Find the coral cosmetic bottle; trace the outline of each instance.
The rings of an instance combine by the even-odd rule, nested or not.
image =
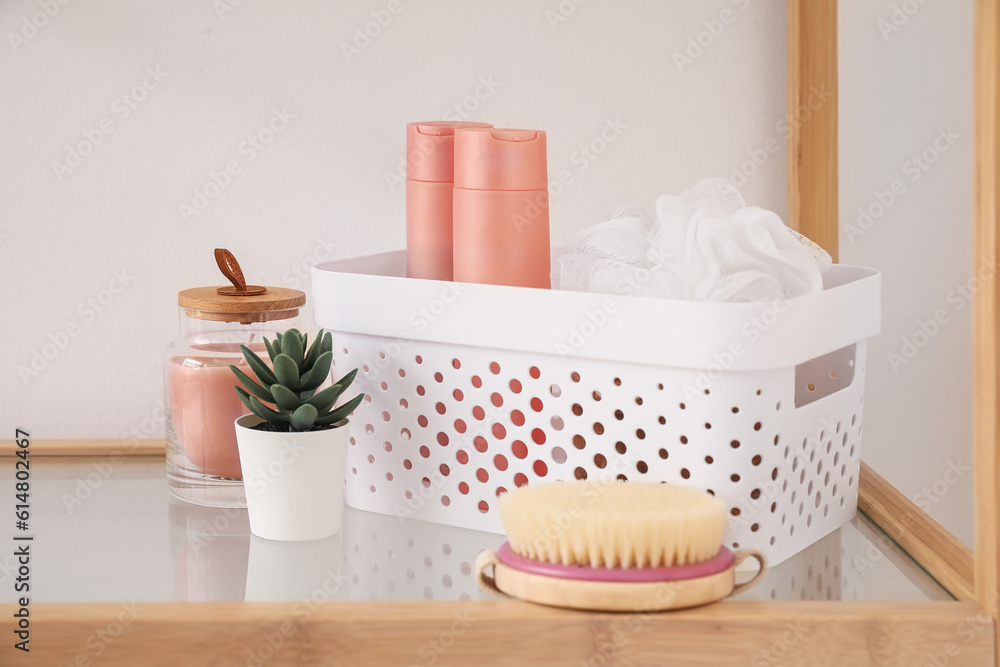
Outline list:
[[[550,288],[549,213],[548,209],[546,136],[544,131],[508,129],[460,129],[455,132],[454,241],[454,281],[542,288]]]
[[[409,123],[407,127],[406,190],[407,257],[407,276],[413,278],[453,280],[453,227],[454,133],[457,128],[488,128],[493,126],[485,122],[433,122]]]

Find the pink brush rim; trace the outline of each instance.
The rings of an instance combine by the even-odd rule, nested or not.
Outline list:
[[[642,583],[687,580],[718,574],[732,567],[734,559],[733,555],[725,546],[721,547],[717,555],[706,561],[694,564],[674,567],[622,569],[596,568],[545,563],[526,558],[514,552],[508,542],[504,542],[497,552],[498,558],[501,563],[519,571],[553,578],[622,583]]]

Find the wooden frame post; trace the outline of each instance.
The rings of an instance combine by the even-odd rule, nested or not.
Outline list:
[[[838,191],[838,0],[788,0],[788,91],[789,135],[789,225],[803,232],[837,259],[839,234]]]
[[[988,271],[991,278],[982,282],[974,296],[973,329],[974,436],[975,458],[975,585],[977,601],[997,618],[998,597],[1000,591],[1000,442],[998,423],[1000,406],[1000,370],[998,348],[1000,340],[1000,293],[996,277],[997,261],[1000,256],[998,225],[1000,186],[1000,35],[1000,0],[977,0],[975,8],[974,207],[973,254],[973,272]]]

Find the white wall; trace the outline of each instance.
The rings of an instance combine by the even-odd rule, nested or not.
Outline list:
[[[971,303],[959,288],[980,268],[972,266],[972,84],[973,0],[899,3],[893,0],[844,0],[840,5],[840,151],[841,262],[878,267],[883,275],[883,332],[869,346],[863,459],[969,546],[973,541]],[[858,208],[869,211],[869,217],[862,217]]]
[[[786,213],[787,157],[778,128],[786,107],[786,3],[777,0],[573,1],[366,0],[349,2],[204,0],[72,2],[9,0],[0,5],[0,91],[0,261],[3,267],[0,437],[11,437],[15,425],[30,429],[36,438],[116,438],[135,428],[145,437],[157,437],[163,350],[177,331],[176,291],[185,287],[220,283],[211,250],[219,245],[234,251],[252,282],[301,287],[315,258],[332,259],[398,248],[404,245],[403,189],[391,181],[402,158],[405,122],[440,118],[466,103],[470,119],[549,130],[550,173],[569,170],[574,182],[551,206],[554,242],[609,216],[624,202],[651,207],[655,195],[682,190],[704,176],[732,174],[737,166],[772,137],[782,146],[746,182],[747,200]],[[186,216],[181,212],[230,160],[241,170],[202,211]],[[242,142],[267,127],[276,108],[293,116],[265,149],[256,153]],[[372,17],[372,11],[392,20],[349,60],[343,48]],[[626,127],[592,163],[577,152],[617,118]],[[69,172],[53,166],[104,122],[98,145]],[[687,64],[674,61],[698,35],[708,46]]]

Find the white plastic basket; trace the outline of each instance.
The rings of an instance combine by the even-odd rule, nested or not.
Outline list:
[[[836,264],[826,275],[826,289],[818,294],[774,304],[718,304],[633,297],[627,285],[619,296],[404,279],[405,253],[395,252],[322,264],[313,270],[315,322],[334,332],[336,374],[359,366],[359,386],[370,396],[353,415],[345,501],[355,508],[468,528],[503,533],[495,496],[520,484],[559,480],[620,478],[661,481],[709,489],[732,507],[726,539],[728,547],[762,549],[773,564],[783,561],[842,525],[855,514],[859,469],[866,340],[880,329],[880,275],[873,270]]]

